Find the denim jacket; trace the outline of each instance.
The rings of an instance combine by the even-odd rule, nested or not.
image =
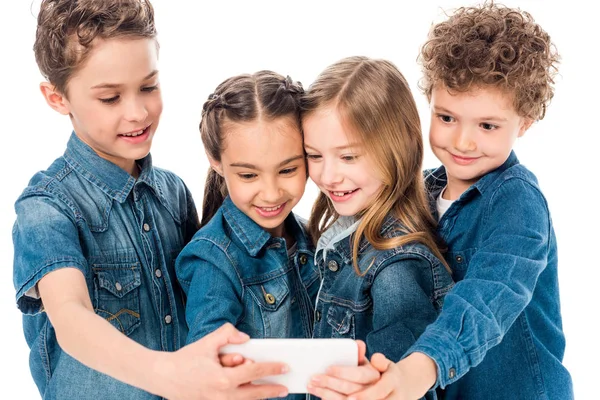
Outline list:
[[[502,166],[484,176],[461,195],[449,208],[439,222],[439,232],[448,245],[447,260],[453,271],[456,284],[446,297],[442,313],[410,350],[423,352],[435,360],[438,367],[438,384],[446,389],[446,399],[554,399],[567,400],[573,398],[571,377],[562,364],[565,342],[562,330],[558,285],[556,240],[547,204],[534,175],[521,165],[513,151]],[[435,214],[435,202],[447,181],[444,167],[425,175],[432,208]]]
[[[296,251],[289,256],[285,239],[272,236],[236,207],[228,196],[222,206],[206,226],[199,230],[177,259],[176,270],[178,279],[187,296],[186,317],[189,327],[188,343],[196,341],[228,321],[253,338],[311,338],[314,302],[318,288],[318,274],[313,264],[314,250],[303,228],[292,212],[285,220],[286,230],[296,239]]]
[[[316,263],[321,274],[322,282],[316,306],[314,338],[349,338],[362,340],[366,343],[368,357],[379,351],[392,361],[399,361],[428,325],[434,321],[442,307],[445,293],[452,287],[453,281],[442,263],[433,254],[429,248],[419,243],[413,243],[386,250],[377,250],[364,238],[360,242],[358,266],[365,276],[359,276],[353,268],[351,239],[358,224],[352,217],[340,217],[320,238],[317,246]],[[400,222],[388,215],[379,231],[383,237],[390,238],[403,235]],[[435,393],[429,392],[427,398],[435,398]]]
[[[175,283],[174,267],[176,256],[197,229],[197,216],[191,195],[181,180],[172,173],[153,167],[150,155],[137,162],[142,170],[137,180],[120,168],[99,156],[72,133],[65,153],[46,170],[36,174],[15,203],[17,217],[13,230],[14,254],[14,282],[18,307],[23,313],[23,328],[30,350],[30,369],[43,399],[156,399],[159,398],[86,367],[61,350],[57,342],[56,335],[37,293],[37,283],[46,274],[61,268],[72,267],[80,270],[85,278],[95,312],[124,334],[152,350],[175,351],[184,344],[187,331],[184,317],[183,294]]]

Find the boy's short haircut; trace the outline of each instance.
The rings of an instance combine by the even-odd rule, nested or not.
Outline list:
[[[529,13],[499,5],[490,3],[477,7],[461,7],[445,21],[432,26],[427,41],[422,47],[419,59],[424,74],[419,86],[429,100],[434,86],[441,84],[452,92],[464,92],[479,86],[495,86],[513,96],[513,105],[518,115],[535,120],[543,119],[547,107],[554,94],[553,86],[559,57],[549,35],[535,22]]]
[[[92,43],[96,38],[105,39],[124,37],[155,38],[156,34],[153,6],[146,0],[43,0],[39,11],[34,49],[37,64],[41,73],[61,93],[66,94],[67,83],[72,76],[84,63],[92,48]]]

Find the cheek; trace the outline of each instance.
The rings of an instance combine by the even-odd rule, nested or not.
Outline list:
[[[162,99],[160,95],[157,95],[157,97],[151,100],[148,105],[148,108],[154,115],[159,116],[162,112],[163,108],[163,104]]]
[[[321,169],[320,164],[308,162],[308,174],[311,179],[315,182],[318,182]]]

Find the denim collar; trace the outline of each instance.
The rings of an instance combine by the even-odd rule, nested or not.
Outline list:
[[[315,264],[317,264],[317,253],[323,249],[323,258],[326,258],[326,252],[337,247],[337,251],[342,251],[348,257],[352,257],[352,238],[362,219],[356,219],[355,217],[341,216],[321,235],[318,241],[317,248],[315,252]],[[385,237],[392,228],[397,227],[399,221],[391,215],[389,213],[383,221],[380,231],[381,236]],[[363,234],[359,244],[358,253],[362,254],[370,244]],[[336,244],[346,240],[347,246],[340,245],[336,247]]]
[[[113,163],[100,157],[93,149],[86,144],[73,132],[68,142],[64,157],[67,163],[77,172],[90,182],[96,186],[108,196],[120,203],[124,202],[136,183],[136,179],[124,170]],[[150,154],[137,162],[141,170],[137,182],[143,182],[155,190],[159,197],[163,197],[161,188],[157,184]]]
[[[272,240],[284,240],[281,238],[272,238],[272,236],[238,208],[237,208],[228,195],[225,199],[221,208],[226,221],[231,228],[233,239],[240,243],[246,250],[250,256],[255,257],[268,242]],[[292,211],[284,221],[285,227],[289,234],[295,238],[298,250],[304,250],[309,248],[309,240],[304,228],[299,223]]]
[[[470,187],[460,196],[459,200],[471,195],[476,189],[479,193],[483,194],[490,185],[493,182],[503,173],[510,168],[520,163],[514,151],[512,149],[508,158],[501,166],[483,176],[474,184]],[[431,199],[437,199],[440,193],[447,184],[447,177],[445,168],[443,165],[433,171],[425,177],[427,187],[427,191]]]

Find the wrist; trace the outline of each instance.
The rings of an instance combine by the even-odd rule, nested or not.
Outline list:
[[[406,361],[405,365],[413,379],[419,382],[419,386],[425,391],[430,390],[436,384],[437,378],[437,365],[434,360],[425,354],[418,352],[413,352],[402,361]]]
[[[171,357],[173,353],[168,352],[151,350],[147,355],[144,365],[150,366],[150,371],[144,371],[142,378],[143,380],[143,389],[151,393],[165,397],[166,395],[168,398],[166,388],[170,388],[172,383],[174,382],[174,377],[176,373],[176,366]]]

